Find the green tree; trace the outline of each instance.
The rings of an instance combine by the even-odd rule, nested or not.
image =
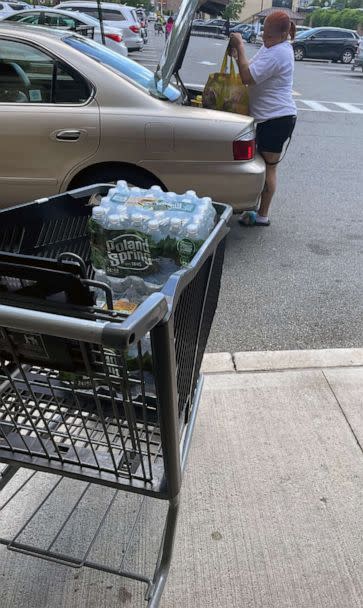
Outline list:
[[[239,20],[241,11],[245,4],[246,0],[231,0],[227,6],[226,7],[223,13],[223,18],[233,20]]]

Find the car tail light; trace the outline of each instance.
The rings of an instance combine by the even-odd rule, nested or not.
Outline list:
[[[140,29],[140,27],[136,25],[133,25],[128,28],[134,33],[139,33]]]
[[[118,34],[106,33],[105,32],[105,37],[110,39],[118,43],[121,43],[122,41],[122,36]]]
[[[243,139],[243,138],[233,141],[233,152],[234,160],[242,161],[246,161],[254,159],[255,153],[256,148],[254,134],[249,132],[248,139]]]

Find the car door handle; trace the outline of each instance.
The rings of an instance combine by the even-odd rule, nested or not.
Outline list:
[[[80,138],[81,134],[81,130],[60,130],[55,133],[55,136],[56,140],[63,141],[76,141]]]

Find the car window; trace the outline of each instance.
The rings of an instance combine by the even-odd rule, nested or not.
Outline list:
[[[335,38],[346,39],[350,39],[354,38],[354,35],[350,32],[341,32],[337,31],[333,33]]]
[[[312,35],[316,36],[317,34],[317,30],[313,29],[297,33],[297,38],[300,40],[305,39],[311,36]]]
[[[28,44],[5,40],[0,40],[1,47],[0,74],[0,102],[13,103],[83,104],[91,96],[91,90],[89,84],[74,69],[51,57],[42,51]]]
[[[15,14],[7,18],[6,17],[6,21],[14,21],[26,24],[35,25],[37,25],[39,21],[39,13],[33,13],[29,15],[25,14]]]
[[[315,38],[320,39],[325,39],[330,38],[332,37],[331,32],[331,31],[326,30],[322,30],[320,31],[316,31],[318,32],[314,33]]]
[[[178,100],[181,96],[180,90],[170,84],[162,93],[161,88],[155,91],[155,80],[154,75],[150,70],[139,64],[110,50],[109,48],[102,46],[90,40],[74,36],[70,36],[63,39],[67,44],[121,75],[125,77],[148,92],[156,95],[161,98],[174,102]]]
[[[112,9],[104,9],[103,7],[102,12],[103,15],[105,20],[112,21],[120,21],[120,20],[124,21],[125,19],[124,15],[120,11],[116,11]]]
[[[60,15],[55,13],[49,13],[44,13],[42,24],[46,26],[53,27],[61,27],[71,29],[75,29],[76,25],[76,21],[71,15],[67,16]]]

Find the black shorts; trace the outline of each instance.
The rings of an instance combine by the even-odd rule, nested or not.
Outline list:
[[[257,148],[262,152],[268,152],[281,153],[285,142],[290,138],[294,130],[296,121],[296,116],[287,116],[271,119],[261,123],[257,124],[256,133],[256,140]]]

